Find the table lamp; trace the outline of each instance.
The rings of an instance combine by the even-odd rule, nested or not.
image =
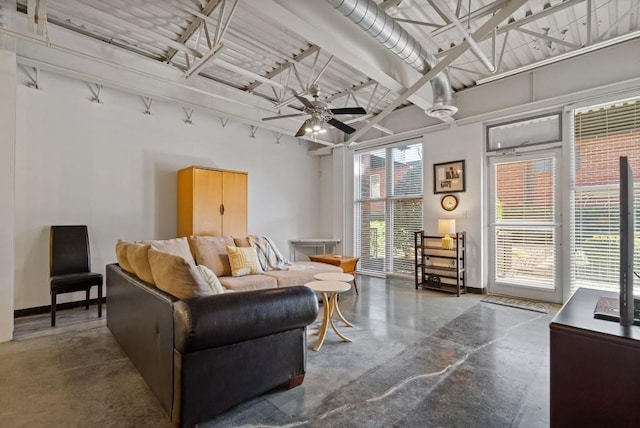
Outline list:
[[[455,219],[438,219],[438,229],[439,233],[446,235],[442,239],[442,248],[445,249],[450,250],[454,249],[454,242],[453,238],[451,238],[450,234],[455,234],[456,232],[455,223]]]

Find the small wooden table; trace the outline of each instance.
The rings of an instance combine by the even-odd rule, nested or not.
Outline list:
[[[351,274],[354,276],[353,282],[356,293],[359,294],[359,289],[355,277],[355,272],[356,268],[359,258],[351,256],[340,256],[332,254],[324,254],[320,255],[311,255],[307,257],[312,261],[329,264],[341,267],[344,273]]]
[[[349,328],[354,326],[345,319],[340,310],[337,303],[337,297],[339,293],[349,290],[351,286],[348,283],[339,281],[312,281],[304,285],[321,294],[323,301],[323,318],[321,326],[319,330],[319,337],[317,342],[312,349],[317,352],[321,347],[325,339],[328,326],[330,324],[336,334],[346,342],[351,342],[351,340],[338,331],[333,321],[333,314],[335,310],[340,318]]]

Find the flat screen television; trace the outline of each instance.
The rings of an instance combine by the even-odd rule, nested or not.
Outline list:
[[[634,183],[633,175],[627,157],[620,157],[619,161],[620,175],[620,218],[619,241],[620,245],[619,272],[620,293],[618,299],[607,297],[600,297],[594,311],[594,318],[618,322],[623,326],[640,325],[640,300],[633,298],[633,283],[635,274],[633,269],[634,251]]]
[[[620,301],[619,305],[620,311],[620,323],[623,327],[633,325],[634,319],[633,280],[634,240],[634,210],[633,193],[634,182],[632,170],[629,164],[627,157],[620,157],[619,163],[620,167]]]

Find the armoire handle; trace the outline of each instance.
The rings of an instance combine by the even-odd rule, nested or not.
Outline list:
[[[224,215],[224,206],[222,203],[220,206],[220,214],[223,215]]]

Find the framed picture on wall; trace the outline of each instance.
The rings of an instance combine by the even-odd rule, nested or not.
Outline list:
[[[442,193],[465,192],[465,161],[463,160],[456,161],[436,164],[433,165],[434,171],[434,194]]]

